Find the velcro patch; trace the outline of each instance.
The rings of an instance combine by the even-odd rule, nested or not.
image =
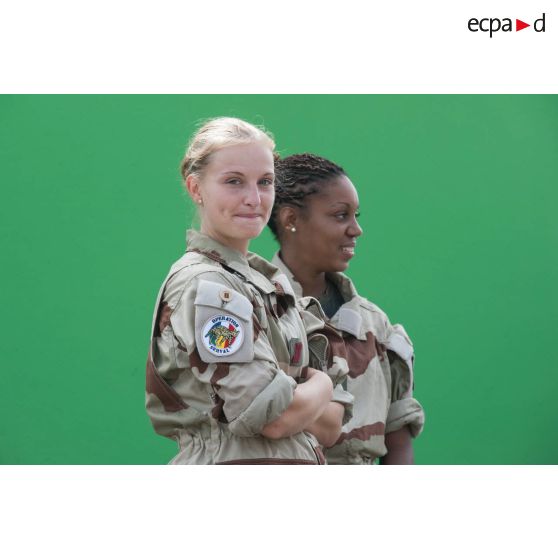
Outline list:
[[[299,338],[291,338],[288,343],[289,350],[290,356],[290,364],[295,366],[299,366],[302,361],[303,345]]]

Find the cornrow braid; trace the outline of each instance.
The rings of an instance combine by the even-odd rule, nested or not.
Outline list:
[[[302,153],[275,160],[275,200],[270,219],[268,225],[276,238],[278,238],[278,230],[277,215],[282,206],[293,206],[301,208],[305,206],[305,198],[320,191],[325,182],[332,178],[346,174],[343,168],[326,159],[310,153]]]

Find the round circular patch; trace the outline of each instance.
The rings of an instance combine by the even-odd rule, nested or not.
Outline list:
[[[242,326],[236,318],[226,314],[216,315],[209,319],[205,324],[202,331],[202,340],[206,349],[213,354],[219,356],[223,356],[230,355],[236,352],[242,345],[244,332]]]

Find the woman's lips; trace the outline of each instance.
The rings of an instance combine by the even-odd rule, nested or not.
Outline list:
[[[351,257],[353,257],[355,252],[355,245],[353,244],[354,245],[349,245],[341,246],[341,250],[344,255]]]

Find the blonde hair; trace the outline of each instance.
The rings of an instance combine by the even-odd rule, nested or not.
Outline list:
[[[200,175],[203,169],[207,165],[210,155],[221,148],[234,145],[261,142],[267,144],[272,152],[274,151],[275,143],[272,135],[262,127],[256,126],[238,118],[228,117],[220,117],[206,121],[195,133],[191,138],[180,166],[181,177],[185,183],[189,175]]]

